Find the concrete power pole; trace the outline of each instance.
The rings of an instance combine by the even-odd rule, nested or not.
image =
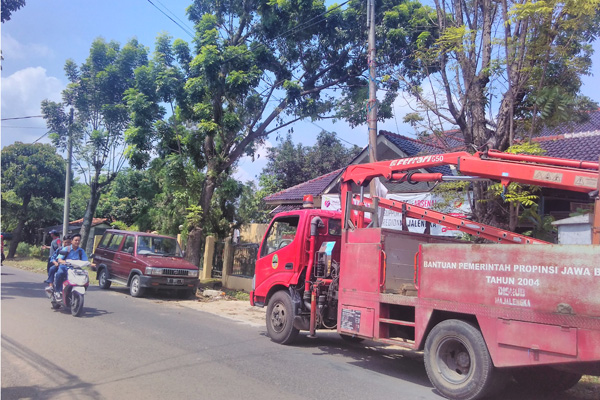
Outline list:
[[[369,80],[369,91],[368,112],[367,123],[368,121],[369,144],[369,162],[377,162],[377,154],[376,150],[377,142],[377,102],[376,93],[377,89],[376,82],[376,60],[375,37],[375,0],[367,0],[367,27],[369,28],[368,45]],[[370,192],[372,199],[375,194],[375,184],[371,181],[370,188]]]
[[[70,110],[68,132],[68,162],[66,174],[65,189],[64,205],[63,220],[63,227],[61,240],[68,232],[69,221],[70,201],[71,170],[72,166],[72,129],[74,114],[74,110],[72,107]]]

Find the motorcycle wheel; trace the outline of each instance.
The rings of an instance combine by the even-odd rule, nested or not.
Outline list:
[[[84,300],[84,296],[79,293],[80,292],[72,291],[71,296],[70,306],[71,310],[71,314],[76,317],[78,317],[82,314],[83,310]]]
[[[56,302],[52,302],[51,304],[51,308],[55,310],[60,308],[60,304]]]

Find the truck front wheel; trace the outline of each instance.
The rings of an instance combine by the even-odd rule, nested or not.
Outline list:
[[[469,323],[459,320],[447,320],[436,325],[428,336],[425,345],[424,361],[427,373],[431,382],[438,391],[446,397],[458,400],[471,400],[483,397],[492,389],[496,388],[494,384],[496,372],[483,337],[478,329]]]
[[[293,326],[293,308],[290,295],[284,291],[278,291],[273,295],[269,301],[266,314],[266,323],[268,334],[272,341],[282,344],[289,344],[293,342],[300,331]]]

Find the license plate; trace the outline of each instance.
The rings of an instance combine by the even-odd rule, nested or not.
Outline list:
[[[183,285],[183,279],[169,278],[167,278],[167,284],[174,285]]]

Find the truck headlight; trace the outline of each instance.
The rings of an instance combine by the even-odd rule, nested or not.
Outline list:
[[[162,275],[163,273],[163,269],[161,268],[150,267],[146,267],[145,272],[146,275]]]
[[[197,270],[191,270],[188,272],[188,276],[191,277],[198,277],[199,271]]]

